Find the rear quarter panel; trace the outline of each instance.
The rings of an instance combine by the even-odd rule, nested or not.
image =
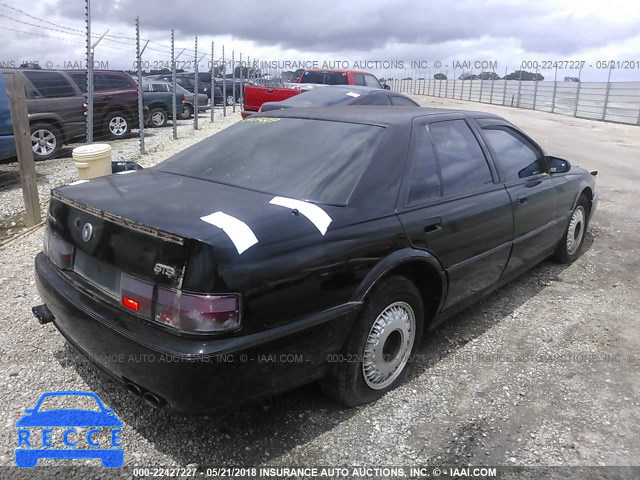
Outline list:
[[[244,94],[245,110],[254,111],[258,111],[264,102],[281,101],[291,97],[300,93],[299,90],[287,88],[264,87],[256,86],[246,86],[244,89]]]

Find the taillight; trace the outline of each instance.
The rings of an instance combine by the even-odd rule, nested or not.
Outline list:
[[[65,270],[69,270],[73,268],[75,250],[73,246],[57,236],[47,228],[44,230],[44,241],[43,250],[46,256],[59,268]]]
[[[85,115],[85,117],[88,113],[88,105],[85,101],[83,104],[83,115]]]
[[[204,333],[234,330],[239,327],[239,300],[237,295],[207,295],[191,294],[159,287],[156,303],[155,321],[182,330]]]
[[[121,302],[124,307],[137,313],[147,318],[151,318],[152,312],[153,290],[153,284],[138,279],[122,273],[121,278]]]
[[[153,284],[122,273],[121,282],[121,302],[122,306],[146,318],[182,331],[202,333],[213,333],[234,330],[239,327],[239,297],[235,295],[214,295],[185,293],[179,290],[174,290],[158,287],[154,305],[154,288]]]

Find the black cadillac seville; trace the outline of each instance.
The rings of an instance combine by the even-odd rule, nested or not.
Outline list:
[[[559,158],[549,156],[517,127],[492,114],[420,108],[350,107],[292,109],[255,115],[177,154],[154,168],[101,178],[53,189],[42,252],[36,258],[36,282],[44,304],[33,309],[42,324],[52,321],[64,337],[122,385],[152,405],[197,413],[269,395],[318,379],[328,394],[349,406],[373,401],[402,382],[423,332],[549,256],[567,264],[579,257],[588,223],[596,207],[595,172],[590,173]]]

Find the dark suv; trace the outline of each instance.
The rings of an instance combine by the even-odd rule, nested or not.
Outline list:
[[[24,80],[34,156],[35,160],[45,160],[56,156],[64,144],[82,140],[86,133],[86,75],[84,70],[63,71],[51,70],[28,70],[11,70],[11,72],[22,76]],[[120,71],[94,71],[94,128],[97,138],[105,137],[120,138],[128,134],[132,128],[137,128],[137,86],[132,76]]]

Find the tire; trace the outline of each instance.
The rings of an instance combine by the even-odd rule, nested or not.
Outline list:
[[[327,395],[349,408],[374,401],[401,384],[408,372],[411,358],[419,348],[424,322],[424,305],[419,291],[409,279],[401,276],[391,276],[380,283],[369,295],[349,334],[341,352],[338,356],[339,362],[330,362],[330,371],[326,378],[321,381],[321,386]]]
[[[35,123],[30,126],[33,154],[36,161],[43,160],[47,160],[56,156],[59,152],[62,146],[62,136],[58,128],[48,123]]]
[[[588,198],[582,193],[572,213],[564,234],[553,256],[554,260],[560,263],[569,264],[576,260],[581,255],[588,224],[588,219],[590,207]]]
[[[186,104],[183,104],[183,111],[179,116],[178,114],[178,119],[185,120],[190,119],[193,114],[193,107],[189,104],[184,103]]]
[[[128,135],[131,130],[131,121],[122,111],[114,111],[107,114],[104,123],[104,129],[107,135],[111,138],[122,138]]]
[[[227,94],[226,99],[226,105],[229,106],[233,106],[235,103],[236,102],[235,97],[233,94]]]
[[[150,126],[155,128],[164,127],[167,123],[168,117],[167,113],[164,108],[160,107],[155,107],[150,110],[149,116],[149,122]]]

